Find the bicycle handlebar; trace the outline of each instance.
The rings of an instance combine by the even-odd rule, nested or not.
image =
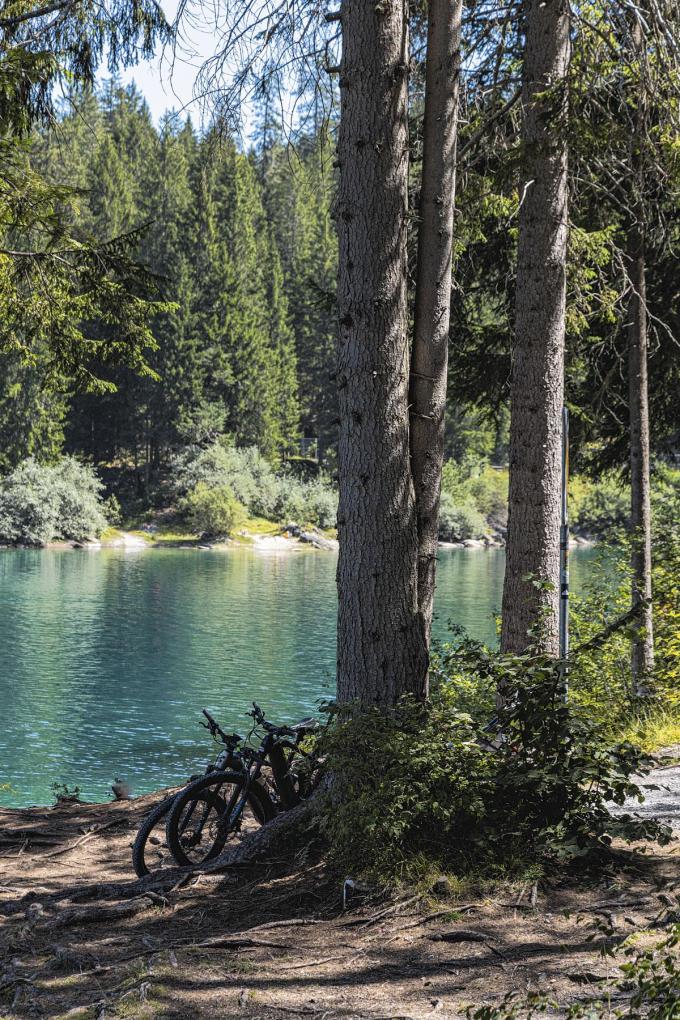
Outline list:
[[[208,728],[213,736],[218,735],[222,741],[228,748],[232,749],[242,741],[242,737],[235,733],[228,737],[217,722],[205,708],[201,711],[207,720],[207,724],[201,724]]]
[[[253,702],[253,710],[249,714],[255,721],[259,725],[269,733],[283,736],[296,737],[296,731],[286,726],[277,726],[267,721],[261,708],[256,702]]]

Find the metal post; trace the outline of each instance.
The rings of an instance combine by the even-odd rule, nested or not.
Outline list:
[[[565,697],[567,693],[567,683],[566,662],[569,652],[569,567],[568,563],[569,547],[568,500],[569,465],[569,422],[568,409],[564,406],[562,414],[562,460],[561,503],[560,552],[559,652],[563,661]]]

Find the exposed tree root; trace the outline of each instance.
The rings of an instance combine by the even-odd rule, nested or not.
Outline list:
[[[317,807],[317,792],[312,797],[286,812],[280,814],[247,837],[236,847],[229,848],[213,861],[201,866],[167,869],[159,873],[154,873],[132,882],[111,882],[69,887],[55,894],[43,896],[36,892],[29,893],[17,900],[4,903],[0,907],[0,912],[6,916],[23,912],[30,903],[38,900],[44,905],[56,904],[65,900],[74,903],[98,900],[129,900],[149,894],[167,894],[187,884],[195,875],[214,873],[249,864],[275,855],[283,850],[288,852],[298,844],[303,833],[308,839]]]

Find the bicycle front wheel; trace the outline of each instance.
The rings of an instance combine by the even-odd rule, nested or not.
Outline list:
[[[219,855],[229,841],[236,844],[276,814],[276,810],[266,791],[256,783],[249,785],[246,776],[233,772],[216,772],[207,775],[188,785],[175,799],[167,816],[166,831],[166,842],[176,862],[182,866],[195,866],[213,859]]]

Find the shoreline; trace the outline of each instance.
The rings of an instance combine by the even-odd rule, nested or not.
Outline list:
[[[55,539],[40,545],[18,544],[0,544],[0,551],[65,551],[76,550],[95,551],[117,549],[129,551],[146,551],[164,549],[191,551],[207,551],[228,552],[234,550],[246,549],[257,552],[293,552],[303,549],[318,549],[322,551],[337,552],[339,548],[338,539],[316,531],[294,534],[284,530],[277,534],[262,535],[244,531],[235,536],[222,539],[197,538],[193,536],[164,537],[153,533],[128,532],[122,531],[114,537],[79,541],[62,539]],[[505,542],[497,537],[486,536],[480,539],[469,539],[457,542],[444,540],[438,541],[438,549],[445,550],[485,551],[505,549]],[[598,540],[583,536],[574,536],[569,541],[570,550],[594,547],[599,544]]]

